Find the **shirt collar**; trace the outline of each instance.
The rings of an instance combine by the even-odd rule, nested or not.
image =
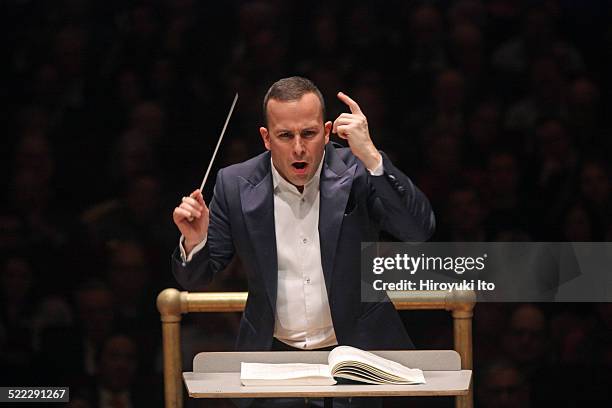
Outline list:
[[[301,194],[297,188],[297,187],[287,181],[278,171],[275,167],[271,157],[270,159],[273,181],[273,185],[274,191],[282,191],[291,192],[299,195],[303,195],[307,190],[316,189],[317,191],[320,183],[320,176],[322,167],[325,157],[325,149],[323,155],[320,162],[318,167],[312,179],[305,184],[304,189]]]

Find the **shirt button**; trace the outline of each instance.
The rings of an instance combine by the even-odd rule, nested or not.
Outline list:
[[[309,277],[305,279],[305,283],[308,284],[310,284],[311,281]]]
[[[302,241],[303,244],[307,244],[308,243],[308,239],[307,238],[303,238]]]

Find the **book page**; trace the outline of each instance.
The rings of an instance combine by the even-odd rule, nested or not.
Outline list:
[[[330,373],[328,365],[316,364],[295,363],[281,364],[249,363],[241,362],[241,374],[240,378],[243,385],[332,385],[336,383]]]
[[[330,352],[328,359],[329,364],[332,375],[338,374],[350,367],[353,372],[357,369],[361,371],[365,371],[370,373],[369,377],[381,377],[385,379],[385,382],[421,383],[425,382],[421,369],[410,369],[398,363],[378,356],[372,353],[349,346],[339,346]]]

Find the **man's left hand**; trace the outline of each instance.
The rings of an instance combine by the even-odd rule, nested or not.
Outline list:
[[[381,156],[371,140],[366,117],[362,112],[358,104],[346,94],[339,92],[336,96],[349,107],[351,113],[343,113],[334,121],[332,131],[342,138],[347,140],[351,150],[356,157],[361,160],[367,169],[372,170],[377,167],[381,160]]]

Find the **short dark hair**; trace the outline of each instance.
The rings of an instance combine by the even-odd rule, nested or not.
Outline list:
[[[320,91],[314,83],[307,78],[296,76],[281,79],[274,83],[268,90],[264,97],[263,104],[263,115],[264,121],[267,126],[267,106],[270,99],[287,102],[288,101],[296,101],[302,98],[305,94],[312,93],[318,97],[321,105],[321,110],[323,121],[325,118],[325,106],[324,99]]]

